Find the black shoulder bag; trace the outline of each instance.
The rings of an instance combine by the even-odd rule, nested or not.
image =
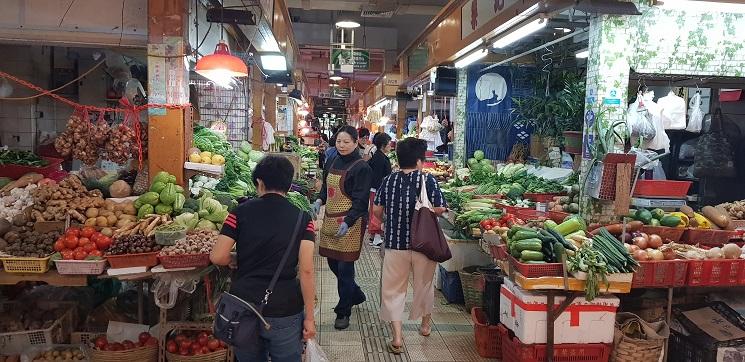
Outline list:
[[[300,228],[304,213],[301,210],[296,223],[291,241],[282,258],[273,276],[260,305],[255,305],[227,292],[222,294],[216,308],[216,314],[213,326],[213,332],[215,337],[233,347],[238,347],[242,349],[249,349],[260,344],[260,327],[270,330],[271,326],[262,315],[263,308],[267,305],[273,289],[287,260],[299,237]]]

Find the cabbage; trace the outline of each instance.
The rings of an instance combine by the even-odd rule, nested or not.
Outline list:
[[[217,226],[212,222],[208,220],[204,219],[202,219],[197,223],[195,229],[202,230],[217,230]]]
[[[186,227],[188,232],[189,231],[193,230],[197,225],[199,221],[199,217],[194,213],[187,213],[189,212],[176,216],[174,219],[174,223]]]
[[[258,161],[262,159],[264,157],[264,153],[260,151],[252,150],[250,151],[249,152],[249,157],[250,161],[258,163]]]
[[[476,150],[474,153],[473,157],[477,160],[481,161],[482,160],[485,158],[485,155],[483,151],[481,150]]]
[[[176,199],[173,204],[173,210],[177,212],[181,211],[186,200],[185,196],[181,193],[177,193],[176,195]]]
[[[164,188],[160,193],[159,197],[161,202],[166,205],[172,205],[175,201],[178,193],[174,183],[167,183]]]
[[[176,181],[176,177],[164,171],[161,171],[156,174],[152,181],[154,183],[158,182],[167,183],[175,183]]]

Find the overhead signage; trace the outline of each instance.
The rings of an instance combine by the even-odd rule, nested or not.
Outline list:
[[[336,87],[331,90],[331,97],[338,98],[348,99],[351,98],[351,89],[349,88]]]
[[[340,68],[343,66],[353,65],[354,70],[369,70],[370,66],[370,58],[369,51],[365,50],[334,49],[333,48],[331,55],[331,62],[335,69]]]
[[[344,108],[346,107],[346,100],[344,99],[332,98],[320,98],[318,103],[321,107]]]
[[[463,39],[483,26],[498,15],[518,2],[518,0],[469,0],[461,9],[461,22],[462,30],[461,39]]]

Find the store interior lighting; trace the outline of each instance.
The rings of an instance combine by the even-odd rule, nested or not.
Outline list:
[[[676,0],[666,0],[656,3],[661,7],[665,9],[680,10],[702,12],[732,13],[736,13],[745,14],[745,4],[739,3],[716,2],[706,1]]]
[[[213,54],[202,57],[197,62],[195,68],[196,72],[223,88],[232,89],[232,84],[236,82],[234,78],[244,77],[248,77],[248,70],[247,66],[243,60],[235,56],[231,55],[228,45],[224,41],[220,41],[216,46]]]
[[[360,23],[354,21],[348,20],[341,20],[343,21],[339,21],[335,24],[337,28],[353,29],[356,28],[360,27]]]
[[[500,38],[493,43],[493,48],[504,48],[546,27],[548,21],[543,19],[535,19],[524,25],[518,28],[512,32]]]
[[[260,57],[263,70],[272,71],[287,71],[287,64],[284,55],[277,53],[267,53],[265,54],[261,54]]]
[[[577,59],[585,59],[589,57],[589,51],[588,49],[585,49],[581,50],[574,54]]]
[[[539,7],[539,4],[535,4],[521,13],[499,26],[490,33],[490,36],[495,36],[500,34],[508,30],[526,19],[538,11]]]
[[[484,43],[483,39],[478,39],[472,43],[462,49],[455,54],[455,58],[459,58],[464,55],[470,52],[480,46]]]
[[[344,78],[338,75],[333,75],[329,77],[329,80],[333,81],[337,81],[337,82],[342,80]]]
[[[480,49],[468,55],[463,58],[456,61],[454,65],[457,68],[463,68],[479,60],[485,58],[488,53],[488,49]]]

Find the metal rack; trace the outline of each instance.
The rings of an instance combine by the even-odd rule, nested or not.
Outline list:
[[[191,84],[195,86],[197,93],[198,107],[200,115],[199,125],[207,127],[214,121],[224,121],[227,126],[226,136],[233,146],[238,146],[241,141],[249,139],[250,122],[250,118],[252,111],[249,104],[249,88],[247,83],[241,80],[237,80],[232,89],[221,88],[210,81],[192,74]]]

